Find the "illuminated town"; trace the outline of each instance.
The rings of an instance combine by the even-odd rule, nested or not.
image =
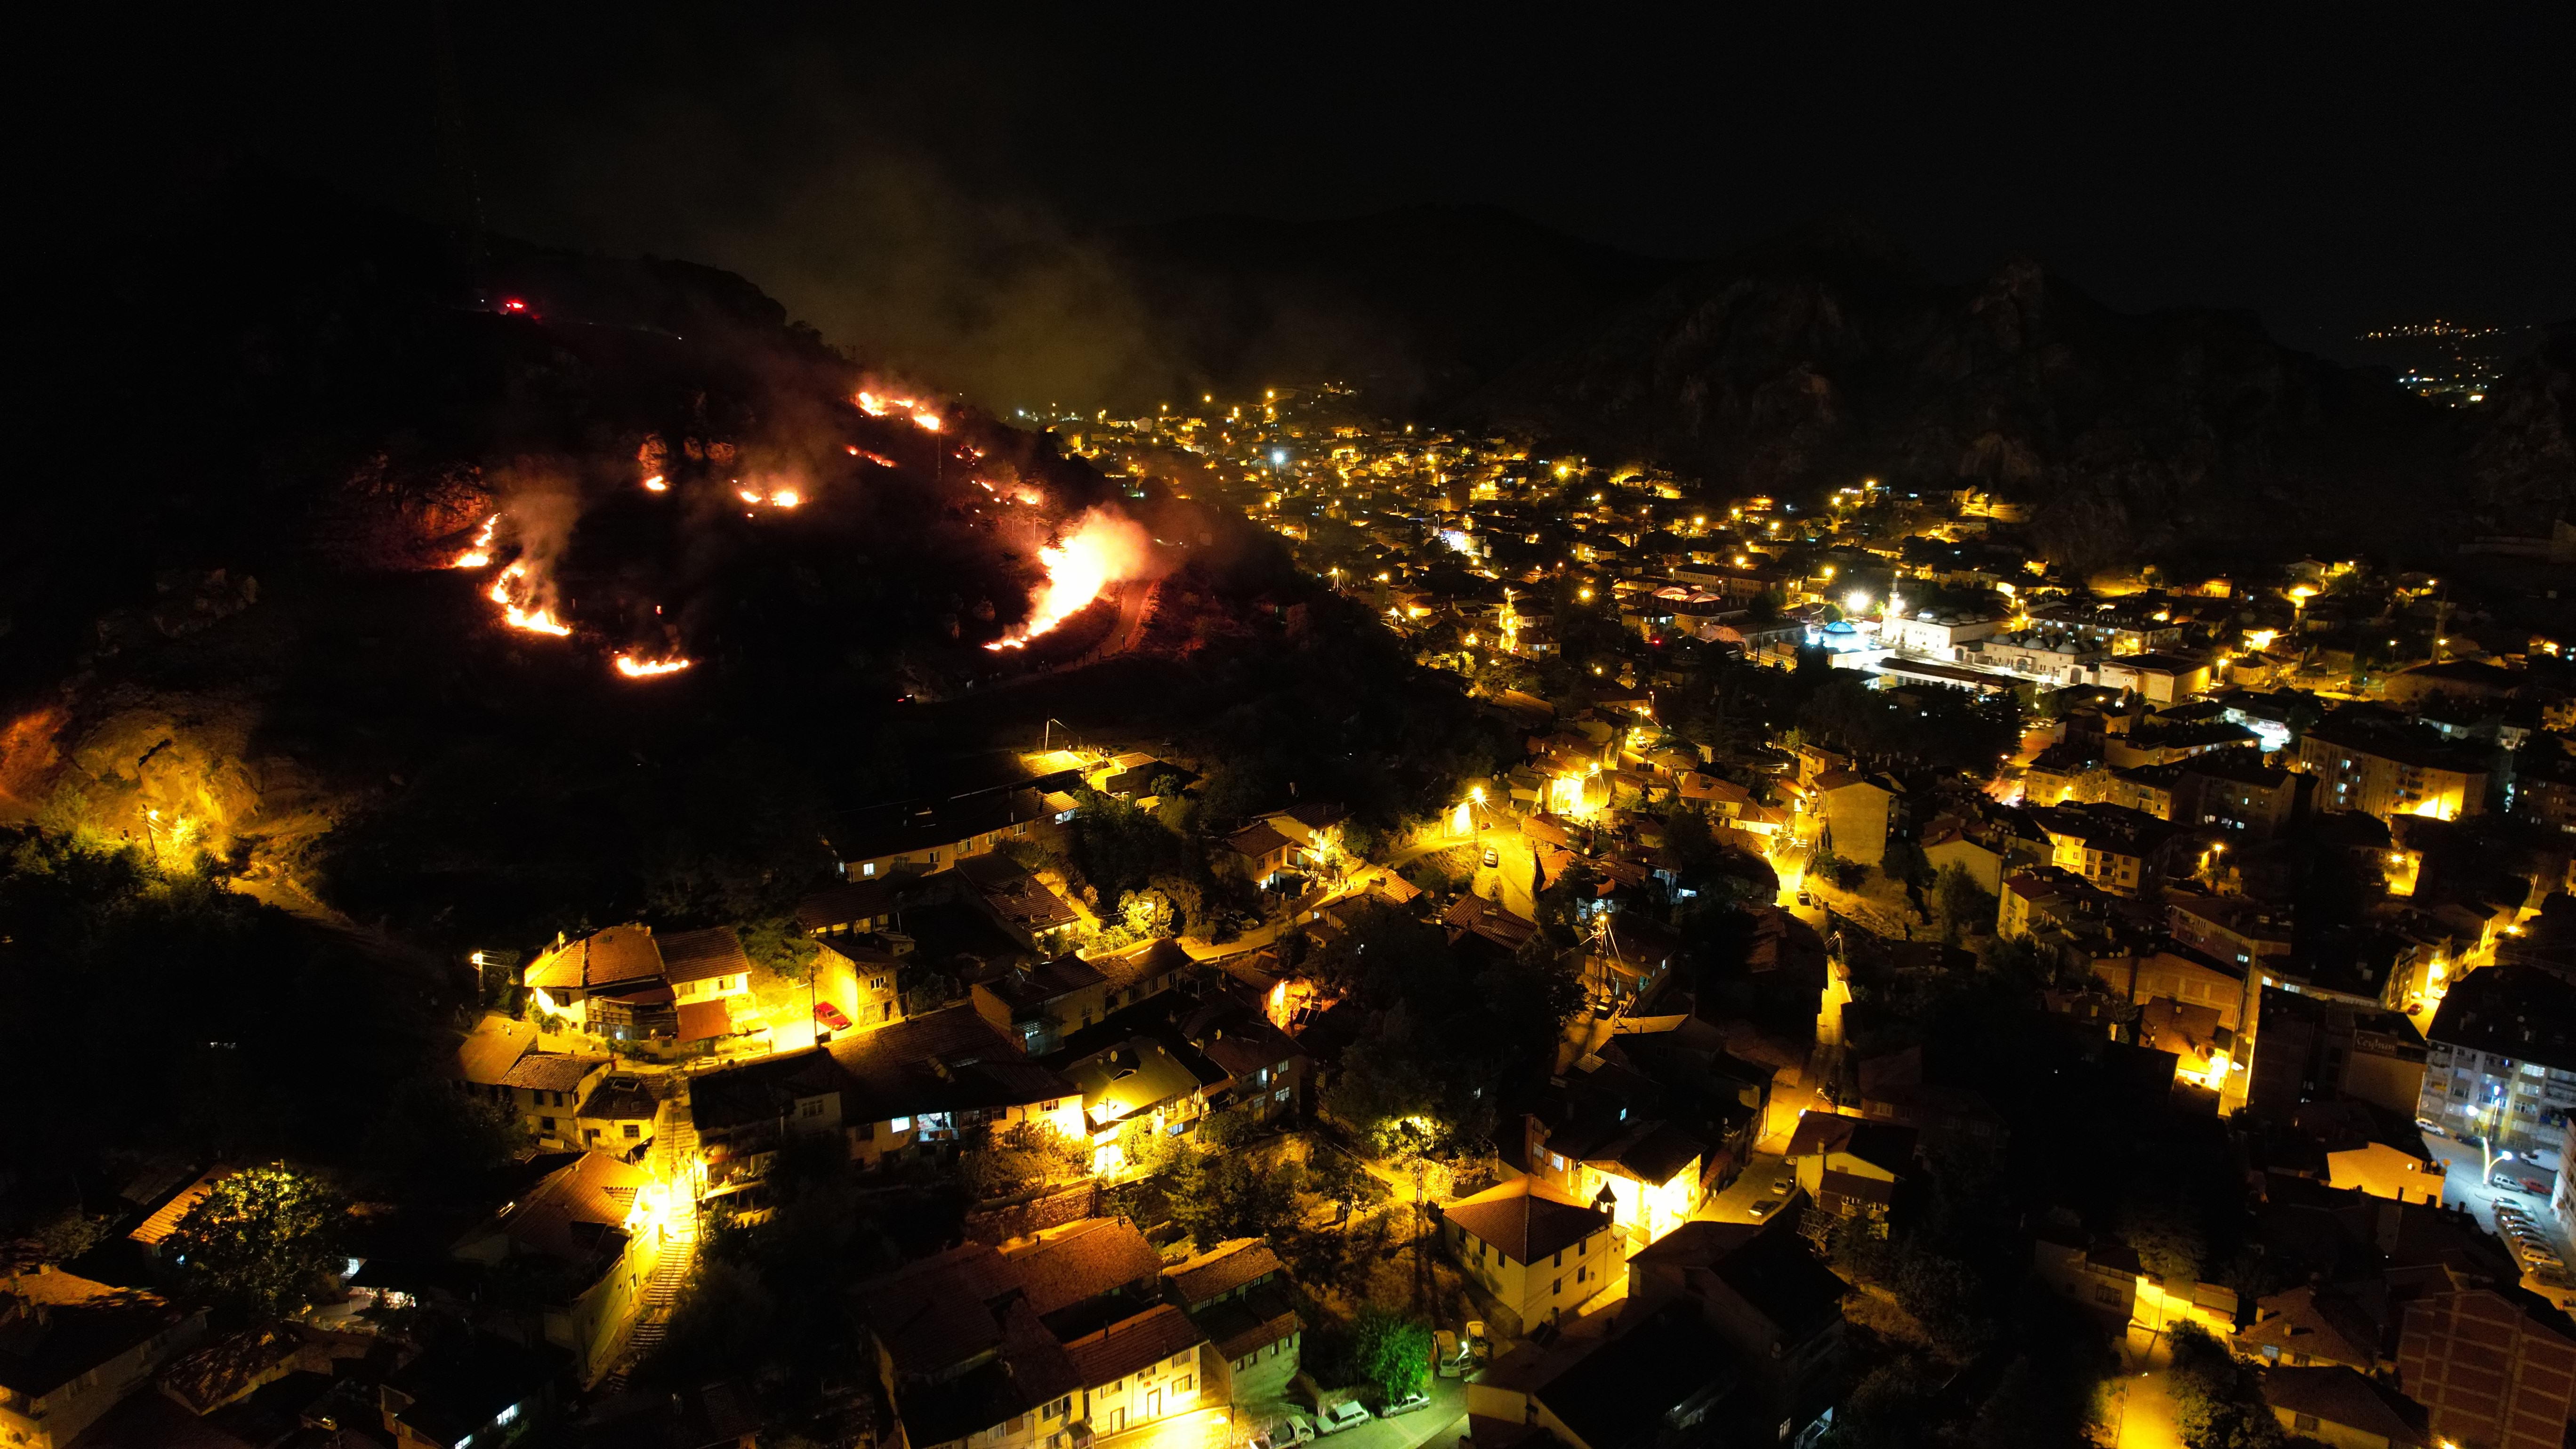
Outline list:
[[[22,306],[42,380],[0,523],[0,1247],[0,1449],[1391,1449],[2565,1449],[2576,1417],[2576,346],[2558,258],[2464,201],[2358,251],[2351,211],[2228,171],[2334,106],[2208,101],[2219,141],[2172,138],[2162,109],[2067,101],[1906,42],[1893,89],[1847,42],[1624,42],[1608,121],[1576,100],[1582,54],[1490,56],[1454,17],[1429,39],[1317,27],[958,18],[932,13],[567,26],[540,14],[295,36],[219,16],[101,196],[34,185],[50,252]],[[1953,112],[1994,94],[2032,152],[2003,183],[1927,200],[1912,176],[2000,151]],[[2334,186],[2386,210],[2403,147],[2375,136]],[[2163,95],[2210,78],[2089,47],[2083,67]],[[2530,83],[2464,66],[2483,106],[2563,95],[2533,44]],[[2116,207],[2050,176],[2118,178]]]

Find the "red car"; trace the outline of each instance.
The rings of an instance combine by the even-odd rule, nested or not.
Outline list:
[[[850,1029],[852,1022],[834,1003],[817,1001],[812,1008],[813,1017],[820,1026],[832,1031],[842,1031]]]

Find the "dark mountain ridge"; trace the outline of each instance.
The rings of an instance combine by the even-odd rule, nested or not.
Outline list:
[[[1691,264],[1639,255],[1565,235],[1498,207],[1423,204],[1343,219],[1303,222],[1234,214],[1204,215],[1113,232],[1107,248],[1179,369],[1227,391],[1327,377],[1356,381],[1393,412],[1445,406],[1555,338],[1649,292]]]
[[[1807,497],[1872,478],[1915,489],[1975,487],[2030,505],[2042,548],[2080,566],[2153,551],[2225,552],[2264,539],[2422,556],[2477,532],[2544,531],[2576,492],[2566,448],[2568,345],[2563,327],[2481,409],[2451,410],[2413,396],[2383,371],[2348,368],[2278,345],[2249,314],[2201,309],[2116,313],[2035,262],[2015,259],[1972,286],[1931,279],[1877,231],[1846,222],[1793,234],[1694,270],[1517,365],[1470,401],[1465,412],[1480,424],[1528,431],[1597,454],[1665,463],[1725,490]]]

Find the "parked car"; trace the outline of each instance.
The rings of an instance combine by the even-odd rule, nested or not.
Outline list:
[[[1796,898],[1799,905],[1812,907],[1814,903],[1812,892],[1802,889],[1797,894]]]
[[[1490,869],[1499,868],[1499,854],[1497,848],[1489,847],[1484,850],[1482,857],[1482,868]]]
[[[1796,1185],[1795,1177],[1783,1176],[1774,1180],[1771,1185],[1771,1191],[1785,1198]]]
[[[2540,1180],[2531,1178],[2514,1178],[2524,1191],[2535,1195],[2546,1196],[2550,1195],[2551,1189],[2549,1184]]]
[[[1367,1408],[1355,1401],[1345,1401],[1317,1414],[1316,1429],[1319,1436],[1328,1436],[1367,1422],[1373,1417]]]
[[[811,1009],[815,1021],[826,1029],[836,1032],[850,1030],[852,1022],[835,1004],[825,1001],[817,1001]]]
[[[2430,1119],[2420,1117],[2415,1120],[2415,1125],[2422,1131],[2437,1136],[2446,1136],[2438,1123]]]
[[[1390,1418],[1415,1411],[1428,1406],[1431,1401],[1427,1393],[1415,1392],[1389,1402],[1379,1412],[1380,1418]]]
[[[2498,1176],[2489,1180],[2491,1189],[2523,1193],[2532,1191],[2520,1179]]]
[[[1314,1423],[1301,1415],[1291,1413],[1285,1415],[1255,1436],[1252,1442],[1254,1449],[1292,1449],[1296,1446],[1311,1443],[1317,1435]]]
[[[1757,1218],[1766,1217],[1784,1204],[1781,1199],[1765,1199],[1754,1202],[1748,1210]]]

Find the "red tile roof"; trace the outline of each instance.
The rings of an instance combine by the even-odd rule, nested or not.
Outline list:
[[[1146,1369],[1206,1341],[1204,1334],[1178,1307],[1166,1303],[1065,1346],[1085,1387],[1098,1387]]]
[[[664,980],[677,984],[750,972],[751,965],[738,936],[731,927],[719,927],[670,933],[657,938]]]
[[[1160,1269],[1160,1256],[1126,1219],[1094,1219],[1076,1225],[1059,1236],[1048,1236],[1037,1246],[1011,1256],[1007,1261],[1022,1278],[1029,1303],[1041,1316],[1113,1291],[1128,1284],[1155,1279]]]
[[[1611,1230],[1611,1217],[1595,1210],[1561,1189],[1534,1178],[1520,1178],[1447,1206],[1444,1218],[1524,1266],[1570,1247],[1595,1234]]]
[[[1196,1307],[1229,1292],[1282,1271],[1282,1265],[1264,1240],[1255,1238],[1230,1240],[1196,1257],[1162,1271],[1184,1306]]]

